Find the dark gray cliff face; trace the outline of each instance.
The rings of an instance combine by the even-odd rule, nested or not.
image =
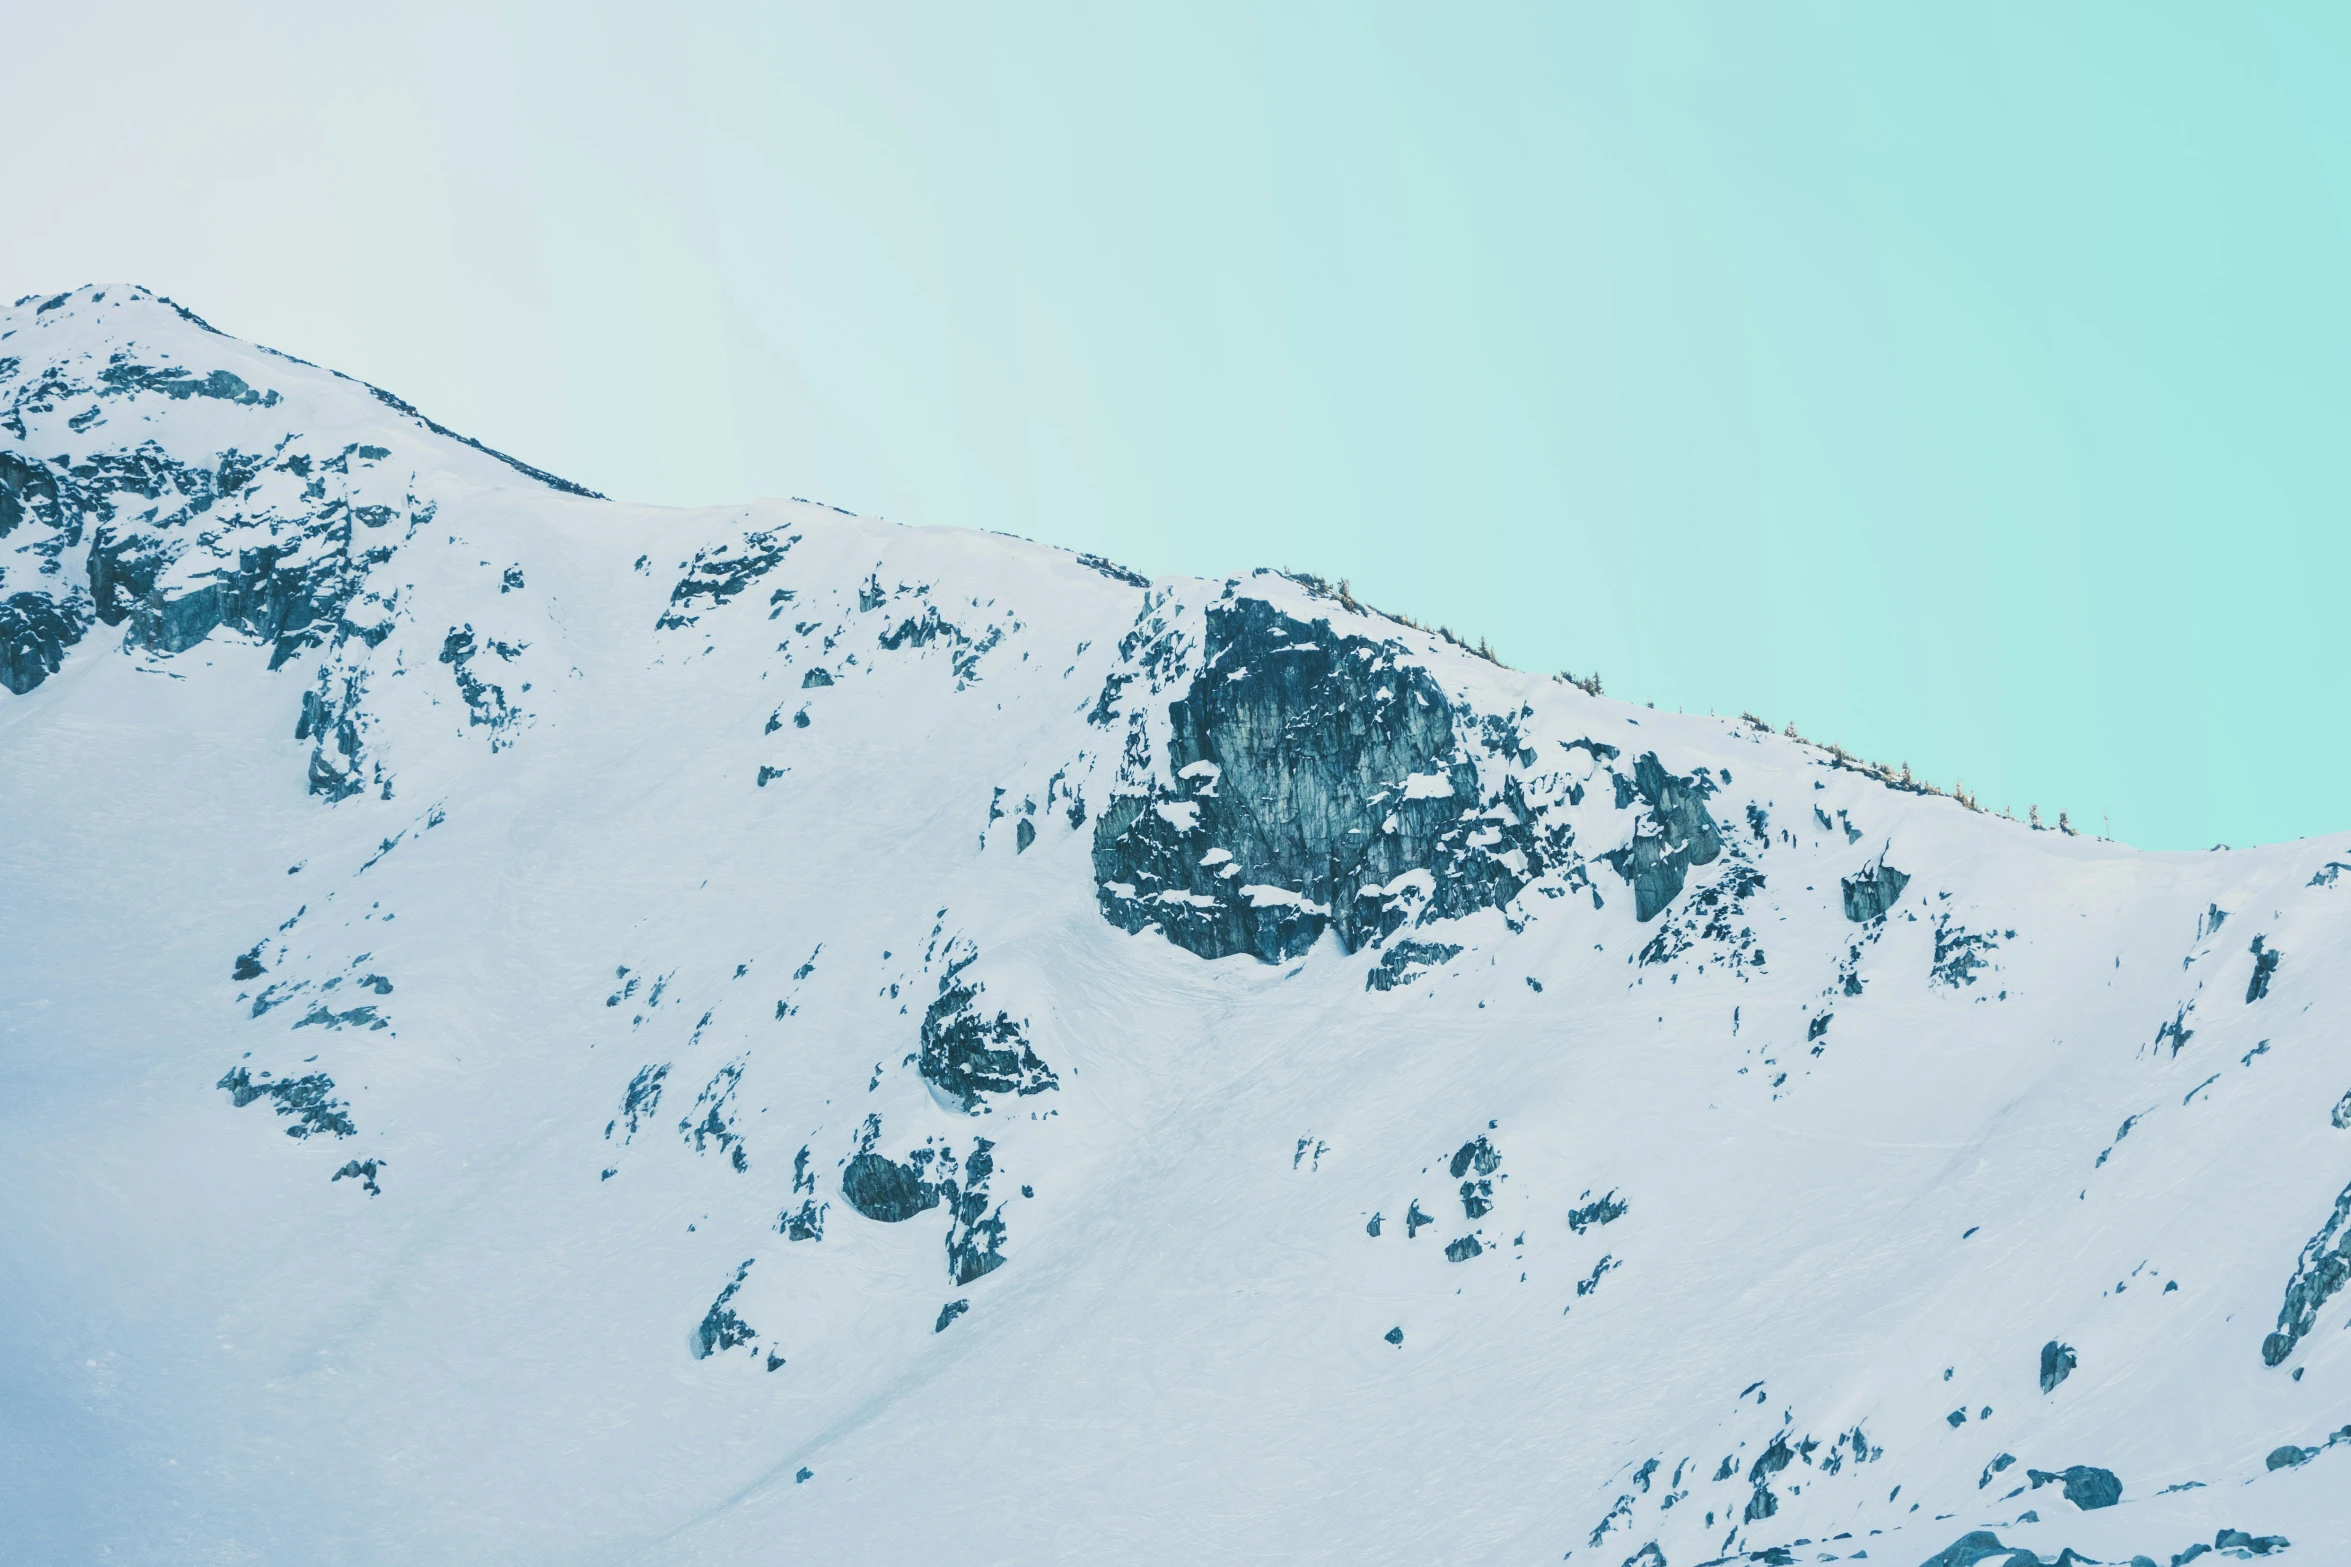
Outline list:
[[[972,1114],[978,1112],[985,1094],[1032,1095],[1059,1087],[1057,1075],[1034,1053],[1023,1024],[999,1009],[991,1020],[978,1004],[984,987],[959,977],[974,957],[967,957],[950,966],[940,982],[940,994],[926,1010],[920,1030],[919,1071],[921,1076]]]
[[[849,1161],[842,1176],[842,1195],[859,1214],[878,1222],[899,1224],[937,1206],[941,1198],[938,1184],[924,1179],[930,1152],[924,1149],[922,1163],[901,1164],[881,1154],[862,1152]]]
[[[1844,878],[1840,884],[1845,915],[1851,922],[1864,924],[1882,917],[1898,902],[1910,879],[1907,874],[1885,863],[1882,854],[1880,859],[1852,877]]]
[[[2096,1510],[2118,1505],[2124,1488],[2113,1472],[2095,1466],[2073,1465],[2058,1473],[2028,1468],[2027,1476],[2032,1488],[2037,1490],[2044,1484],[2058,1484],[2067,1500],[2082,1510]]]
[[[1635,890],[1637,921],[1644,923],[1657,916],[1683,889],[1690,866],[1709,864],[1723,852],[1720,834],[1703,801],[1713,786],[1707,779],[1677,777],[1667,772],[1654,752],[1644,754],[1635,765],[1631,787],[1651,809],[1630,845],[1607,857]]]
[[[980,1137],[960,1164],[953,1150],[926,1145],[910,1151],[903,1163],[873,1151],[872,1144],[880,1135],[879,1119],[869,1117],[857,1154],[847,1161],[842,1178],[842,1194],[857,1213],[876,1222],[900,1224],[945,1204],[949,1217],[945,1243],[950,1281],[961,1288],[1004,1264],[1006,1229],[1002,1204],[993,1200],[988,1185],[995,1171],[994,1142]]]
[[[1175,943],[1211,959],[1246,952],[1271,963],[1302,953],[1328,928],[1349,952],[1419,917],[1445,918],[1508,902],[1551,853],[1565,853],[1567,829],[1541,839],[1514,783],[1481,810],[1478,772],[1457,738],[1454,710],[1437,684],[1395,644],[1339,635],[1327,621],[1299,622],[1261,601],[1243,599],[1209,610],[1203,666],[1186,695],[1171,706],[1170,766],[1177,788],[1115,798],[1096,825],[1092,860],[1106,918],[1132,932],[1156,925]]]
[[[63,654],[88,631],[91,620],[88,604],[72,594],[57,600],[42,593],[22,592],[0,599],[0,685],[19,696],[28,693],[62,666]]]
[[[2276,1367],[2291,1355],[2298,1342],[2314,1328],[2319,1310],[2351,1280],[2351,1185],[2336,1200],[2328,1220],[2305,1245],[2287,1287],[2276,1330],[2266,1336],[2261,1350],[2265,1365]]]

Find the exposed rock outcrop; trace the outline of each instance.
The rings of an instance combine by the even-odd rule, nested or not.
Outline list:
[[[1347,952],[1378,940],[1416,917],[1444,918],[1507,903],[1566,841],[1566,832],[1541,836],[1514,780],[1481,801],[1479,773],[1457,731],[1457,713],[1437,683],[1396,644],[1340,634],[1325,619],[1304,623],[1261,601],[1241,598],[1209,609],[1203,664],[1186,694],[1172,705],[1168,764],[1176,785],[1115,798],[1095,825],[1093,861],[1103,915],[1130,932],[1156,926],[1177,944],[1211,959],[1246,952],[1270,963],[1298,955],[1329,929]]]

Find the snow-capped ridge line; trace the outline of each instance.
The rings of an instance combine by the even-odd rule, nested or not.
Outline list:
[[[302,1553],[368,1560],[1560,1561],[1606,1567],[2011,1555],[2350,1557],[2351,1391],[2350,835],[2213,856],[2003,831],[1739,720],[1633,706],[1314,592],[1296,576],[1153,577],[1088,553],[790,501],[690,510],[596,502],[527,482],[335,379],[156,313],[169,355],[60,322],[58,371],[0,363],[0,668],[34,689],[0,701],[0,1337],[13,1346],[0,1495],[17,1553],[42,1561]]]
[[[374,384],[274,347],[228,334],[173,298],[138,284],[88,284],[44,299],[36,293],[14,300],[12,310],[37,302],[36,316],[67,305],[79,296],[121,294],[163,306],[200,331],[362,388],[374,398],[431,433],[462,444],[551,489],[584,498],[607,500],[605,495],[514,456],[434,420],[404,398]]]
[[[1777,734],[1821,754],[1825,765],[1868,777],[1890,790],[1951,799],[1966,810],[2015,822],[2020,821],[2007,811],[1988,812],[1961,778],[1948,790],[1912,772],[1907,762],[1894,766],[1866,759],[1835,742],[1815,740],[1799,733],[1792,720],[1780,731],[1751,711],[1743,710],[1735,720],[1766,734]],[[1382,609],[1356,599],[1346,577],[1335,582],[1309,571],[1282,567],[1275,573],[1314,596],[1338,602],[1351,612],[1381,619],[1432,636],[1460,654],[1513,670],[1481,635],[1474,643],[1444,624],[1426,625],[1405,613]],[[1548,678],[1581,690],[1597,700],[1606,697],[1598,672],[1579,677],[1564,669]],[[2028,818],[2021,823],[2036,831],[2054,830],[2069,836],[2082,836],[2062,809],[2054,828],[2042,824],[2036,803],[2028,807]]]

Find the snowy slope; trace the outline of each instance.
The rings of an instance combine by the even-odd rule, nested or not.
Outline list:
[[[24,300],[0,320],[0,1400],[0,1512],[10,1561],[643,1561],[1974,1562],[2351,1556],[2351,1059],[2343,1043],[2351,836],[2211,855],[2151,854],[1976,814],[1739,722],[1659,713],[1509,670],[1294,579],[1158,580],[1008,538],[894,526],[799,501],[690,512],[616,505],[451,435],[385,393],[224,336],[138,289]]]

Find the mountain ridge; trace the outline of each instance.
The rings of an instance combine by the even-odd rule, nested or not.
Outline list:
[[[2344,1548],[2339,1481],[2350,1071],[2332,1031],[2349,835],[2222,855],[2150,854],[1968,812],[1739,721],[1660,713],[1503,668],[1298,577],[1160,578],[1003,537],[898,527],[799,502],[673,512],[568,494],[327,372],[254,376],[257,351],[144,304],[126,329],[96,289],[0,319],[0,600],[15,616],[0,723],[7,884],[5,1225],[24,1270],[0,1292],[22,1394],[0,1431],[26,1462],[12,1508],[52,1555],[649,1560],[787,1555],[1577,1561],[2126,1559]]]

